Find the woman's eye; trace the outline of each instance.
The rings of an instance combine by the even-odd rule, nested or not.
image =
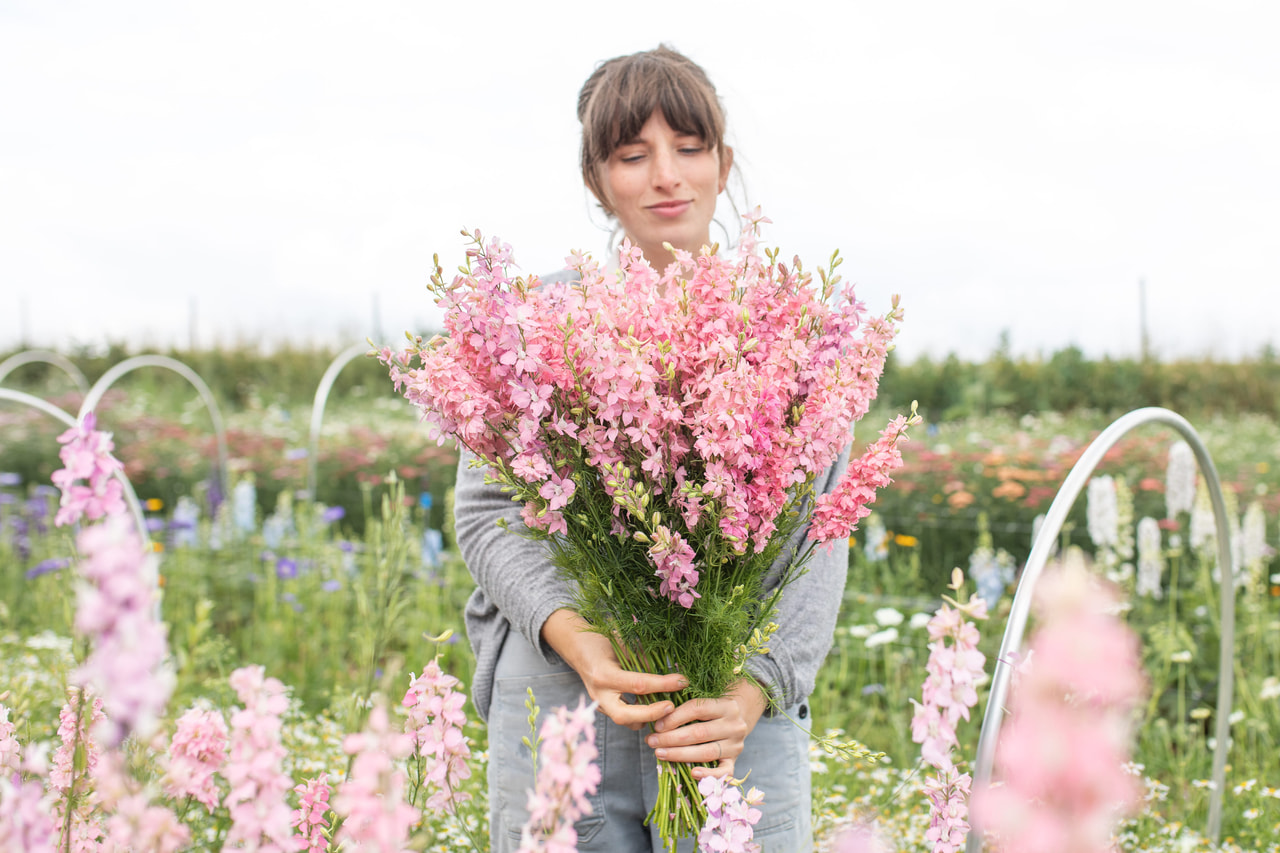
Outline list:
[[[679,149],[682,154],[696,154],[700,153],[704,150],[704,146],[684,146]]]
[[[641,161],[645,155],[637,153],[635,154],[628,154],[619,157],[620,161],[624,163],[635,163]]]

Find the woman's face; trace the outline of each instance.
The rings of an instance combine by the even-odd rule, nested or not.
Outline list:
[[[724,189],[732,162],[732,149],[727,146],[720,152],[704,143],[699,137],[680,133],[671,128],[660,110],[655,110],[641,129],[638,137],[619,146],[602,166],[601,182],[605,195],[601,200],[616,217],[627,237],[643,251],[651,266],[661,272],[673,259],[663,245],[664,241],[695,254],[710,241],[710,227],[718,194]]]

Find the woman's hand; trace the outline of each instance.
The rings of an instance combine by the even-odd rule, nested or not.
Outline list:
[[[661,760],[691,763],[719,762],[716,768],[693,767],[692,774],[697,780],[707,776],[733,776],[735,760],[742,752],[745,741],[768,705],[765,695],[753,682],[744,679],[737,681],[724,697],[716,699],[695,699],[682,704],[655,724],[656,732],[646,739]]]
[[[541,629],[542,637],[580,676],[591,698],[599,703],[599,710],[616,723],[634,730],[665,717],[676,710],[673,703],[666,700],[652,704],[630,704],[622,700],[623,694],[644,695],[655,693],[673,693],[687,686],[687,679],[681,674],[655,675],[621,669],[609,640],[595,631],[576,613],[567,609],[553,611]]]

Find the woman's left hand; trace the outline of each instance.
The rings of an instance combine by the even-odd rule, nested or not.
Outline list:
[[[719,762],[716,768],[694,767],[691,772],[696,780],[708,776],[733,776],[734,762],[743,751],[745,741],[767,707],[767,698],[754,683],[746,679],[737,681],[724,697],[716,699],[694,699],[680,705],[672,712],[655,723],[655,732],[645,740],[655,751],[659,759],[673,762],[702,763]]]

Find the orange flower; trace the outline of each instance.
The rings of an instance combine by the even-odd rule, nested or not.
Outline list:
[[[146,510],[152,512],[157,512],[163,509],[164,504],[162,500],[158,498],[151,498],[146,500],[144,505]]]
[[[974,495],[964,490],[953,492],[947,499],[947,503],[954,509],[963,509],[974,503],[976,499]]]
[[[893,539],[894,543],[900,546],[910,548],[918,545],[918,540],[916,537],[904,534],[896,534]]]
[[[1013,500],[1022,497],[1027,491],[1026,487],[1014,480],[1004,480],[991,492],[994,497]]]

